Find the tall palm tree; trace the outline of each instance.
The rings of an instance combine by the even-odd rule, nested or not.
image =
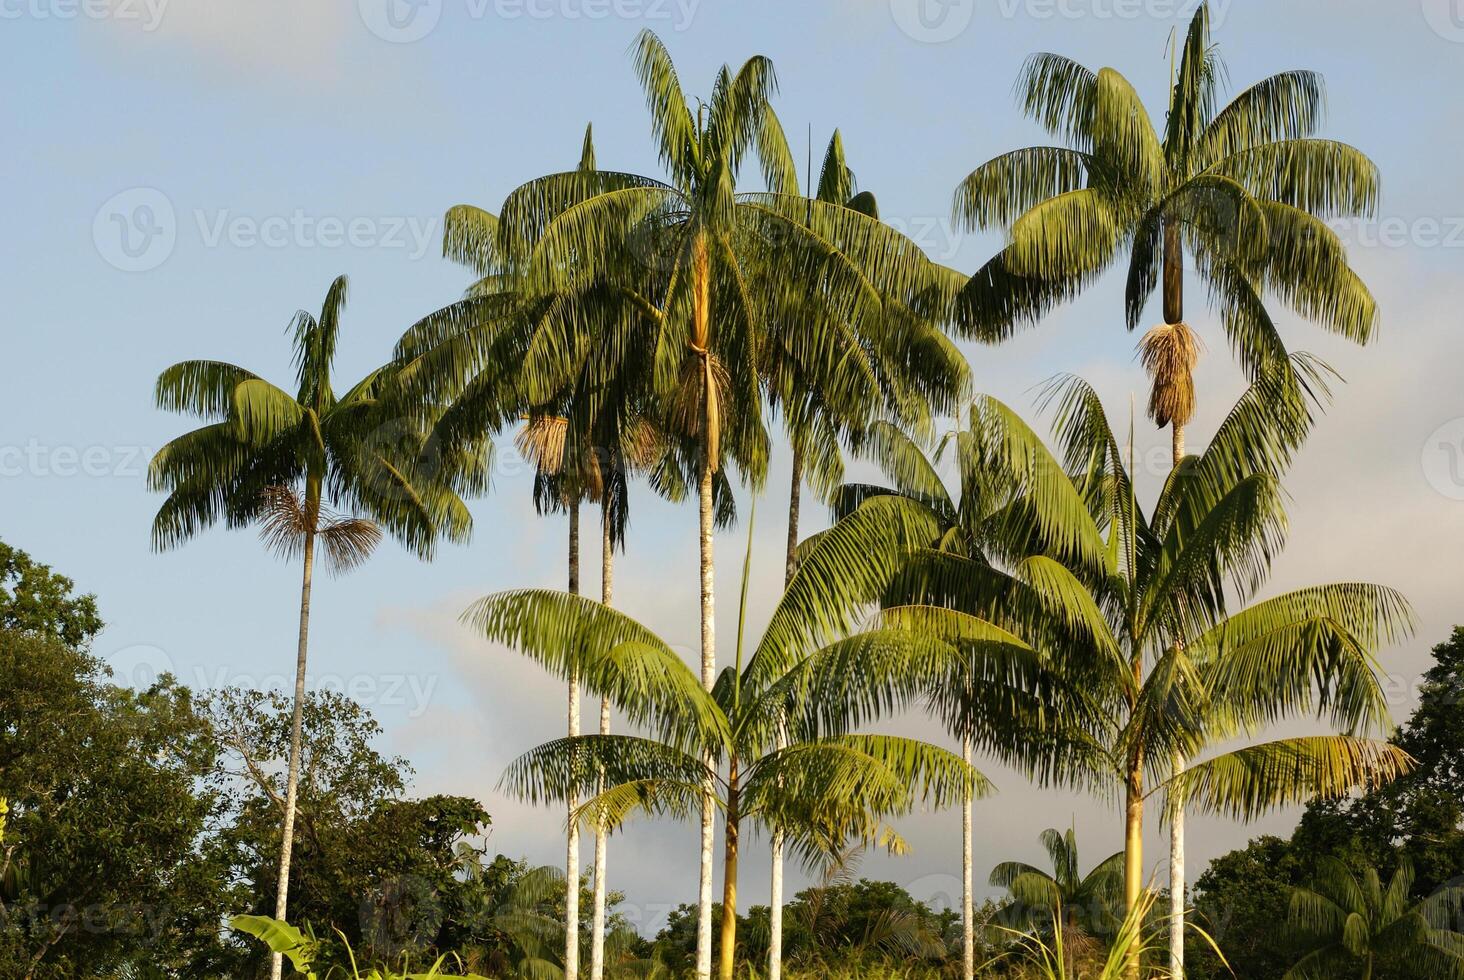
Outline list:
[[[149,487],[168,494],[153,522],[152,542],[159,551],[177,546],[221,520],[230,528],[259,523],[264,541],[280,555],[302,560],[302,577],[290,752],[284,803],[275,918],[286,915],[299,771],[311,593],[318,547],[327,568],[342,572],[367,559],[384,528],[420,557],[430,558],[438,535],[460,542],[468,536],[472,521],[457,491],[482,488],[484,478],[482,446],[466,445],[453,454],[430,453],[424,427],[395,413],[392,368],[375,370],[342,395],[336,396],[331,375],[348,284],[344,275],[330,285],[319,318],[300,310],[292,322],[297,391],[292,395],[242,367],[217,361],[190,360],[173,365],[158,377],[155,396],[159,408],[198,416],[210,423],[170,441],[151,460]],[[272,960],[272,977],[281,975],[279,955]],[[365,516],[338,516],[335,508]]]
[[[636,41],[634,59],[652,118],[652,133],[670,180],[606,172],[554,174],[532,181],[510,196],[495,226],[498,253],[535,292],[560,291],[599,281],[638,299],[657,327],[652,342],[639,349],[652,352],[656,390],[671,409],[665,416],[691,448],[683,460],[694,477],[699,503],[701,675],[707,691],[716,681],[713,555],[716,480],[729,459],[759,482],[766,464],[767,440],[761,417],[758,362],[767,323],[795,324],[794,312],[808,313],[817,297],[827,321],[853,323],[879,315],[883,299],[893,296],[911,304],[929,303],[940,282],[933,265],[909,239],[858,211],[785,193],[794,183],[793,163],[770,100],[777,86],[772,64],[764,57],[752,57],[737,71],[719,70],[709,99],[692,111],[665,45],[649,30]],[[709,785],[703,801],[697,974],[710,976],[714,797]],[[573,345],[545,343],[525,356],[520,369],[531,396],[553,394],[563,372],[561,351]],[[824,365],[821,377],[833,377],[851,342],[843,333],[806,329],[795,333],[806,363]],[[737,193],[739,175],[750,152],[757,156],[768,193]]]
[[[581,477],[581,467],[566,464],[564,456],[568,419],[557,415],[538,415],[527,422],[515,440],[519,451],[535,465],[534,500],[539,513],[564,511],[568,514],[567,591],[575,596],[580,593],[580,504],[592,492]],[[564,973],[566,980],[572,980],[578,975],[580,946],[579,933],[580,851],[579,822],[570,818],[567,825],[565,875]],[[570,738],[579,737],[581,726],[580,686],[578,678],[572,671],[567,680],[567,733]],[[578,806],[578,801],[571,796],[566,802],[571,817]]]
[[[1121,851],[1105,859],[1085,875],[1081,872],[1075,830],[1064,832],[1049,828],[1039,836],[1053,866],[1050,872],[1022,862],[1002,862],[991,871],[989,885],[1008,889],[1020,917],[1029,922],[1048,921],[1063,933],[1062,944],[1073,954],[1073,941],[1081,934],[1101,936],[1116,933],[1120,917],[1114,914],[1120,906],[1124,855]],[[1070,958],[1069,972],[1076,972]]]
[[[1384,587],[1354,583],[1312,586],[1233,610],[1234,595],[1249,596],[1259,588],[1286,529],[1277,479],[1308,427],[1311,408],[1294,390],[1297,376],[1317,378],[1309,360],[1295,357],[1288,372],[1267,373],[1240,399],[1203,455],[1186,460],[1147,515],[1138,504],[1120,445],[1093,391],[1077,379],[1060,380],[1048,393],[1058,410],[1056,431],[1061,463],[1010,409],[991,399],[980,399],[971,430],[980,454],[973,466],[990,483],[1013,490],[1012,503],[997,514],[989,563],[936,552],[917,557],[893,591],[895,601],[941,604],[980,616],[1050,652],[1054,672],[1065,680],[1053,692],[1074,703],[1069,714],[1083,723],[1050,730],[1037,774],[1044,779],[1119,794],[1124,802],[1125,906],[1134,909],[1143,892],[1142,830],[1145,801],[1153,793],[1175,788],[1204,809],[1247,819],[1272,806],[1385,782],[1411,765],[1405,753],[1381,741],[1352,734],[1278,739],[1214,755],[1177,774],[1168,770],[1175,751],[1191,757],[1212,741],[1245,737],[1282,718],[1321,715],[1348,733],[1390,728],[1386,703],[1375,673],[1375,651],[1411,628],[1411,614],[1403,597]],[[1066,474],[1070,486],[1063,492],[1052,474]],[[969,723],[972,735],[989,737],[983,726]]]
[[[771,411],[780,414],[792,456],[785,562],[785,589],[796,570],[802,486],[806,478],[822,498],[828,499],[844,478],[842,445],[858,443],[875,420],[893,419],[918,431],[928,430],[932,416],[951,411],[968,383],[969,365],[933,319],[946,308],[936,302],[915,310],[894,300],[885,304],[879,324],[829,324],[819,328],[844,331],[855,339],[849,350],[855,356],[840,363],[840,376],[820,378],[821,365],[804,363],[796,331],[823,323],[818,305],[799,318],[791,337],[773,326],[761,369]],[[858,190],[855,175],[847,164],[841,133],[836,129],[826,149],[816,184],[810,189],[817,201],[846,207],[878,220],[877,201],[872,193]],[[776,826],[770,830],[772,856],[768,980],[781,980],[783,915],[783,834]],[[947,271],[954,290],[956,273]]]
[[[1030,147],[1001,155],[974,170],[956,191],[955,214],[972,228],[1012,224],[1009,245],[973,277],[956,306],[956,321],[985,337],[1001,337],[1079,292],[1110,267],[1127,258],[1126,315],[1128,329],[1137,328],[1151,294],[1161,291],[1163,322],[1144,335],[1140,352],[1152,379],[1148,412],[1157,425],[1171,427],[1174,465],[1185,457],[1185,428],[1195,412],[1193,373],[1201,343],[1186,319],[1183,288],[1187,252],[1219,312],[1227,339],[1251,378],[1266,364],[1284,364],[1284,345],[1262,298],[1271,291],[1304,318],[1360,344],[1369,341],[1379,319],[1373,296],[1348,264],[1344,247],[1325,219],[1373,215],[1380,185],[1374,164],[1354,147],[1316,137],[1325,108],[1323,79],[1311,71],[1289,71],[1263,79],[1221,108],[1218,90],[1226,72],[1211,39],[1209,4],[1201,3],[1188,27],[1172,83],[1164,125],[1157,131],[1130,82],[1110,67],[1094,72],[1058,54],[1038,54],[1029,60],[1017,85],[1025,110],[1066,145]],[[1182,974],[1184,897],[1183,800],[1171,800],[1171,967]]]
[[[1282,980],[1373,980],[1374,975],[1389,976],[1405,966],[1409,974],[1464,979],[1464,935],[1452,928],[1464,903],[1464,888],[1441,888],[1417,904],[1410,899],[1415,876],[1411,863],[1404,857],[1386,887],[1375,868],[1367,867],[1357,872],[1335,857],[1320,857],[1312,887],[1293,889],[1289,923],[1299,938],[1315,946],[1288,971]]]
[[[707,694],[671,648],[639,623],[599,606],[558,593],[522,592],[488,597],[466,615],[491,640],[507,643],[559,672],[576,672],[658,733],[658,737],[585,736],[548,743],[519,758],[504,777],[510,788],[536,802],[561,799],[608,784],[583,806],[582,820],[617,826],[637,811],[686,817],[697,810],[708,782],[718,788],[718,803],[726,814],[720,976],[731,980],[736,952],[737,877],[742,823],[751,819],[782,828],[805,855],[823,855],[839,849],[850,834],[898,848],[904,844],[884,820],[928,796],[937,806],[973,787],[984,792],[985,780],[944,749],[911,739],[853,732],[860,724],[921,696],[960,652],[952,645],[892,626],[838,638],[853,623],[853,613],[898,566],[898,555],[931,532],[923,513],[887,500],[845,520],[821,537],[801,566],[755,650],[722,673],[713,691]]]
[[[600,503],[602,533],[611,541],[602,558],[602,599],[608,603],[613,547],[623,544],[627,466],[649,466],[647,455],[658,448],[647,418],[650,373],[648,321],[636,299],[598,279],[565,288],[537,291],[511,269],[498,245],[498,218],[482,209],[462,204],[449,210],[445,220],[444,253],[479,275],[463,299],[424,318],[404,335],[396,350],[405,384],[414,398],[448,403],[433,432],[445,447],[489,436],[528,418],[518,438],[519,448],[535,465],[535,499],[538,509],[568,512],[570,592],[579,591],[580,504],[587,500]],[[602,977],[604,962],[603,933],[606,847],[603,834],[597,834],[590,967],[592,980]],[[571,976],[578,971],[578,893],[568,896],[565,957]],[[569,826],[566,845],[566,880],[578,882],[578,825]],[[586,127],[576,174],[597,172],[592,127]],[[579,734],[578,684],[569,680],[568,730]],[[527,358],[538,355],[540,365],[553,361],[553,379],[520,368]],[[601,704],[601,727],[609,725],[608,706]],[[532,392],[524,379],[527,372],[539,382]]]

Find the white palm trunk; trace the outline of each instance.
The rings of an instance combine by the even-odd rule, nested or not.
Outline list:
[[[1169,940],[1170,973],[1174,980],[1183,980],[1186,903],[1185,842],[1185,803],[1183,795],[1177,792],[1171,792],[1170,827],[1170,860],[1169,875],[1170,897]],[[1176,775],[1185,771],[1186,761],[1182,753],[1176,752],[1173,758],[1173,768]]]
[[[771,836],[770,921],[768,980],[781,980],[783,940],[783,900],[785,836],[781,830],[774,829]],[[795,445],[793,456],[785,568],[785,591],[796,573],[796,555],[800,509],[802,457]],[[786,726],[780,726],[776,747],[781,750],[787,747]]]
[[[711,691],[715,683],[715,645],[713,539],[713,475],[710,465],[704,464],[700,487],[699,515],[702,681],[706,690]],[[698,980],[706,980],[711,976],[713,871],[715,839],[715,812],[714,788],[710,775],[702,798],[696,972]]]
[[[303,701],[305,693],[309,617],[312,585],[315,536],[313,530],[307,530],[305,537],[297,651],[297,666],[295,679],[290,751],[277,886],[275,919],[286,920],[294,827],[296,815],[302,740]],[[271,955],[271,980],[280,980],[282,973],[282,954],[276,952]]]
[[[607,894],[607,831],[602,825],[596,829],[594,853],[592,928],[590,959],[590,980],[602,980],[604,972],[606,900]],[[612,598],[613,572],[613,545],[609,512],[602,501],[602,604],[610,606]],[[601,699],[599,732],[602,736],[610,734],[610,705],[608,699]],[[598,787],[602,793],[605,787],[602,778]]]
[[[579,962],[579,829],[575,813],[579,800],[571,793],[567,803],[568,823],[565,872],[566,886],[564,980],[576,980]],[[579,518],[578,500],[570,504],[569,551],[569,591],[575,594],[579,592]],[[580,696],[577,673],[571,669],[568,687],[567,732],[570,738],[580,736]]]
[[[1185,800],[1182,793],[1172,792],[1170,796],[1170,898],[1169,941],[1170,971],[1174,980],[1184,980],[1184,946],[1186,913],[1185,832]],[[1186,456],[1184,426],[1172,425],[1172,446],[1173,464],[1177,467]],[[1187,761],[1182,753],[1173,753],[1173,772],[1176,776],[1185,771]]]
[[[973,980],[975,965],[974,932],[973,845],[972,820],[973,812],[971,791],[967,790],[963,793],[961,812],[963,849],[962,868],[962,980]],[[970,740],[963,740],[962,749],[963,760],[969,765],[973,759]]]

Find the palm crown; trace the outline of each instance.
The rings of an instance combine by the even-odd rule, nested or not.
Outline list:
[[[1343,245],[1326,219],[1371,215],[1378,204],[1379,180],[1373,162],[1352,146],[1316,137],[1324,101],[1322,79],[1310,71],[1288,71],[1254,84],[1221,108],[1217,94],[1225,71],[1211,42],[1208,5],[1199,6],[1184,38],[1164,126],[1157,132],[1131,84],[1111,67],[1093,71],[1057,54],[1038,54],[1029,60],[1016,87],[1025,111],[1067,145],[1031,147],[1003,154],[975,169],[958,188],[956,215],[972,227],[1010,226],[1009,244],[968,283],[956,305],[956,321],[986,337],[1003,337],[1077,293],[1127,254],[1126,317],[1130,330],[1137,326],[1147,301],[1162,282],[1165,325],[1183,324],[1182,274],[1186,252],[1208,287],[1230,345],[1252,378],[1267,364],[1285,363],[1281,336],[1263,301],[1272,292],[1303,317],[1361,344],[1369,340],[1378,319],[1374,298],[1347,263]],[[1161,425],[1171,420],[1160,399],[1152,406]],[[1188,420],[1180,399],[1179,425]]]
[[[472,444],[441,453],[426,443],[424,429],[394,412],[390,395],[393,373],[389,367],[373,371],[343,394],[335,394],[331,373],[347,291],[345,276],[332,282],[319,317],[300,310],[293,323],[297,392],[293,395],[245,369],[222,361],[182,361],[160,374],[155,393],[159,407],[200,417],[209,423],[169,442],[154,456],[149,475],[151,487],[169,493],[154,522],[153,539],[158,548],[172,547],[222,519],[230,527],[246,526],[278,511],[279,497],[271,488],[303,489],[303,508],[313,524],[326,506],[369,516],[421,556],[429,556],[439,535],[462,541],[471,530],[471,518],[458,493],[481,483],[481,458]]]

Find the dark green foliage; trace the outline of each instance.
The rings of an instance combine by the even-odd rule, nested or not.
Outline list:
[[[35,562],[24,552],[0,541],[0,629],[51,637],[70,648],[83,649],[103,627],[93,595],[74,596],[72,580],[53,572],[48,566]]]
[[[199,784],[215,763],[208,725],[187,691],[166,678],[140,694],[108,684],[101,662],[50,637],[0,629],[0,797],[9,801],[10,812],[0,859],[0,976],[55,980],[96,976],[140,951],[163,963],[177,963],[190,949],[209,941],[216,924],[218,894],[209,873],[202,873],[194,846],[218,811],[217,796]]]
[[[1464,806],[1460,780],[1464,775],[1464,718],[1457,703],[1464,678],[1464,628],[1455,627],[1448,640],[1433,647],[1435,665],[1423,675],[1419,706],[1393,741],[1417,760],[1417,768],[1389,785],[1361,796],[1311,803],[1290,841],[1266,836],[1216,860],[1197,881],[1197,909],[1238,976],[1258,980],[1281,977],[1306,949],[1281,927],[1287,920],[1292,889],[1309,887],[1317,875],[1321,858],[1337,857],[1358,874],[1375,867],[1386,882],[1406,860],[1416,871],[1410,898],[1419,902],[1464,878]],[[1191,980],[1208,980],[1229,975],[1199,943],[1191,943]],[[1395,965],[1392,972],[1374,974],[1404,980],[1414,977]]]
[[[789,969],[849,968],[896,965],[937,969],[953,956],[959,961],[959,919],[956,910],[936,910],[913,897],[896,883],[861,879],[842,881],[801,891],[785,907],[784,955]],[[682,904],[669,915],[667,923],[650,945],[651,956],[674,970],[691,968],[695,958],[697,911],[694,905]],[[739,920],[738,961],[760,969],[766,961],[769,932],[769,908],[765,905],[753,905]],[[713,936],[719,936],[722,906],[713,904]]]

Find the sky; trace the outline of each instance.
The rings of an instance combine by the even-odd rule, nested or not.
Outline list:
[[[585,124],[594,124],[600,167],[659,174],[628,46],[643,27],[663,36],[689,94],[706,94],[717,67],[764,53],[778,66],[777,109],[800,159],[839,127],[861,187],[876,192],[883,216],[942,262],[972,272],[1000,245],[999,235],[961,233],[949,218],[953,188],[974,166],[1005,150],[1046,140],[1015,106],[1011,86],[1026,55],[1047,50],[1123,71],[1150,107],[1163,110],[1170,31],[1188,21],[1192,0],[40,0],[0,0],[0,130],[11,150],[0,156],[0,289],[6,371],[0,391],[0,535],[95,592],[108,625],[94,646],[124,683],[142,684],[166,669],[189,685],[283,687],[293,665],[299,570],[270,558],[253,534],[214,529],[172,553],[150,550],[149,524],[161,500],[144,483],[148,456],[189,423],[152,408],[152,381],[170,363],[195,356],[236,362],[283,383],[291,377],[286,327],[297,308],[317,310],[334,276],[352,277],[336,376],[345,384],[384,361],[406,326],[459,296],[470,276],[440,256],[441,214],[458,203],[495,209],[519,182],[575,165]],[[1464,0],[1215,0],[1213,19],[1233,93],[1280,69],[1315,68],[1329,83],[1326,135],[1361,146],[1381,167],[1384,190],[1378,219],[1336,225],[1383,310],[1377,340],[1359,349],[1282,313],[1287,345],[1322,356],[1346,379],[1289,477],[1291,536],[1266,592],[1327,580],[1372,580],[1402,589],[1418,611],[1418,634],[1381,654],[1394,717],[1407,718],[1430,649],[1457,620],[1464,524],[1464,410],[1461,260],[1464,255]],[[563,689],[533,666],[465,631],[457,617],[474,598],[503,589],[562,585],[565,520],[534,516],[528,466],[502,452],[490,494],[474,503],[475,537],[424,565],[391,543],[349,577],[319,580],[313,601],[310,683],[358,698],[385,726],[380,748],[414,763],[413,792],[477,796],[495,818],[489,847],[539,863],[562,862],[561,815],[506,799],[496,783],[512,758],[563,731]],[[1119,274],[1000,348],[965,345],[977,386],[1035,417],[1034,386],[1062,371],[1088,378],[1120,419],[1146,383],[1123,324]],[[644,489],[635,496],[627,553],[618,559],[616,603],[693,659],[698,641],[695,509],[662,504]],[[1002,859],[1040,860],[1039,829],[1076,825],[1087,865],[1122,847],[1120,812],[1107,802],[1028,786],[1021,776],[982,761],[1001,792],[975,809],[977,878]],[[609,873],[631,919],[648,932],[695,892],[693,828],[643,821],[613,840]],[[940,903],[959,893],[959,819],[945,812],[916,814],[900,824],[914,848],[908,856],[866,855],[861,870]],[[1193,278],[1189,317],[1205,342],[1191,446],[1200,446],[1245,384]],[[764,622],[780,587],[789,459],[779,450],[755,528],[748,623]],[[1191,818],[1189,874],[1257,833],[1290,831],[1293,809],[1250,825]],[[730,651],[746,525],[718,537],[719,646]],[[1139,418],[1135,451],[1152,492],[1165,466],[1167,436]],[[766,901],[767,867],[758,845],[742,865],[745,901]],[[1157,821],[1149,821],[1149,867],[1164,874]],[[801,532],[818,530],[827,514],[807,503]],[[939,738],[929,723],[906,717],[894,727]]]

